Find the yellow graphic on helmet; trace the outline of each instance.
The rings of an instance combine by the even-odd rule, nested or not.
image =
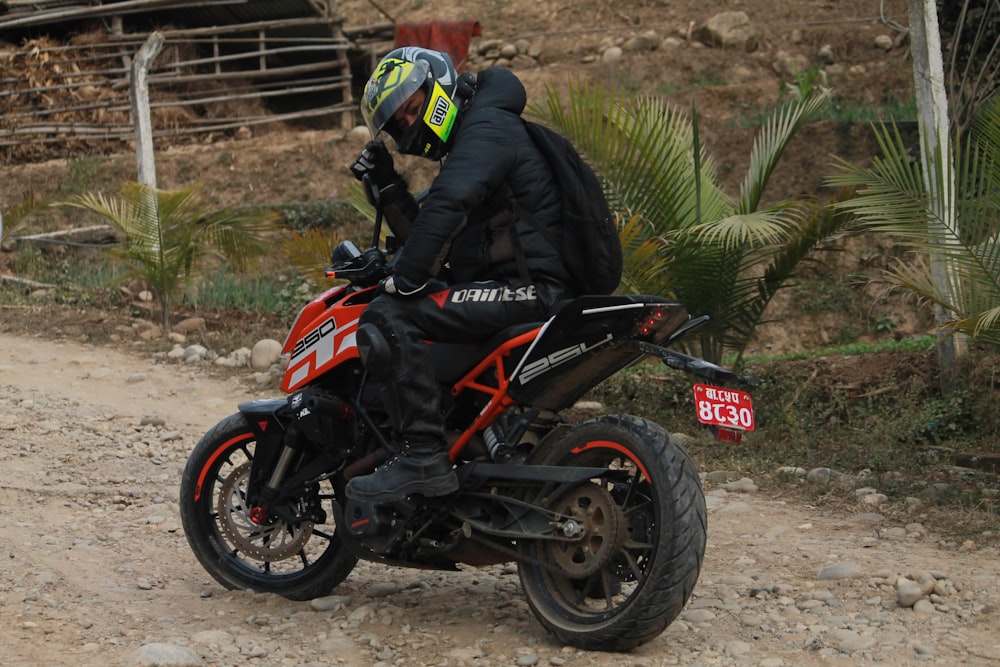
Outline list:
[[[423,119],[425,123],[441,141],[447,141],[457,114],[457,109],[441,86],[435,82],[429,103],[427,104]]]
[[[385,98],[404,78],[404,69],[413,69],[411,64],[399,60],[390,59],[381,63],[370,79],[365,91],[366,103],[370,109],[376,109]]]
[[[381,62],[370,78],[365,88],[363,102],[364,110],[373,117],[376,127],[380,129],[407,97],[413,93],[423,79],[423,69],[410,62],[393,58],[387,58]]]

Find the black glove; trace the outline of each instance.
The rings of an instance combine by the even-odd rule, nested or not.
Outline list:
[[[395,172],[393,158],[382,141],[370,141],[366,145],[364,150],[350,168],[356,179],[362,181],[365,175],[369,175],[373,184],[381,190],[395,183],[401,177]]]
[[[393,274],[382,280],[379,285],[381,290],[385,293],[394,296],[404,298],[413,298],[421,296],[428,291],[428,282],[418,284],[414,281],[412,281],[399,274]]]

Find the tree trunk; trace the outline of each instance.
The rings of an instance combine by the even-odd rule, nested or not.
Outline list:
[[[164,36],[158,32],[152,32],[138,52],[132,64],[131,73],[132,78],[130,92],[133,121],[136,136],[137,154],[138,182],[156,189],[156,180],[152,124],[151,119],[147,78],[148,68],[161,50],[164,42]]]
[[[948,100],[946,92],[942,53],[935,0],[909,0],[909,13],[914,79],[920,136],[923,176],[929,199],[928,222],[940,243],[947,244],[955,240],[955,178],[953,158],[949,138]],[[952,318],[952,313],[939,304],[934,310],[939,335],[944,336],[938,345],[939,359],[946,382],[953,373],[956,359],[964,347],[955,335],[947,335],[943,325]],[[949,302],[954,291],[948,262],[932,254],[930,259],[933,280],[941,293]]]

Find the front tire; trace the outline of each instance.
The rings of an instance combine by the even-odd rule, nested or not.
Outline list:
[[[255,437],[243,414],[234,414],[219,423],[203,436],[190,455],[184,470],[180,488],[180,514],[184,532],[195,555],[209,574],[226,588],[275,593],[293,600],[306,600],[325,595],[348,576],[357,561],[345,548],[333,519],[332,503],[334,496],[328,481],[311,489],[298,500],[300,507],[321,507],[327,518],[322,524],[309,521],[290,524],[276,517],[262,523],[252,521],[246,491],[256,444]]]
[[[530,607],[542,625],[563,642],[587,650],[627,651],[657,637],[680,613],[691,594],[700,573],[706,544],[707,514],[703,492],[696,469],[685,451],[656,423],[630,416],[604,416],[582,423],[565,436],[536,454],[533,464],[606,467],[614,471],[607,479],[592,479],[563,496],[552,508],[565,514],[571,512],[592,523],[587,536],[577,549],[568,551],[565,545],[539,540],[520,543],[519,576]]]

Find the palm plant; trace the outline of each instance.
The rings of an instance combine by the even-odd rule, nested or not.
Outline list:
[[[37,211],[44,209],[48,205],[43,198],[37,200],[33,193],[26,193],[20,202],[4,210],[0,210],[0,246],[17,231],[21,228],[24,220]]]
[[[952,316],[944,323],[945,331],[966,333],[973,340],[998,344],[1000,340],[1000,212],[1000,99],[996,99],[978,118],[972,136],[964,140],[958,136],[952,140],[953,156],[934,155],[931,168],[937,172],[940,193],[929,193],[922,178],[920,164],[912,161],[896,127],[875,127],[882,155],[866,170],[842,162],[837,173],[828,179],[831,184],[858,188],[858,197],[842,206],[856,216],[865,228],[895,236],[912,251],[910,257],[887,270],[883,276],[888,282],[942,308]],[[947,206],[945,159],[954,160],[955,176],[954,207]],[[932,207],[928,205],[931,194],[946,206]],[[934,276],[932,264],[943,267],[943,276]],[[937,212],[937,208],[954,212],[954,216]]]
[[[775,292],[789,280],[801,259],[843,229],[851,217],[806,200],[784,200],[766,207],[761,203],[770,176],[795,132],[820,112],[829,98],[824,90],[776,108],[753,145],[750,167],[735,200],[722,190],[713,162],[699,142],[696,110],[690,119],[658,97],[625,98],[593,85],[570,86],[566,109],[556,92],[550,88],[543,103],[531,106],[531,113],[570,138],[600,175],[611,205],[629,222],[621,231],[626,264],[621,290],[673,295],[694,315],[710,315],[710,323],[699,331],[700,355],[717,363],[727,349],[737,352],[737,364]]]
[[[210,252],[222,257],[238,269],[249,268],[266,247],[263,234],[276,217],[272,212],[262,209],[208,208],[196,188],[173,191],[160,190],[134,182],[123,183],[119,196],[109,198],[100,193],[78,195],[60,204],[89,210],[105,218],[118,229],[126,241],[112,252],[126,269],[126,275],[139,278],[149,284],[159,303],[163,331],[169,330],[172,301],[194,276]]]

